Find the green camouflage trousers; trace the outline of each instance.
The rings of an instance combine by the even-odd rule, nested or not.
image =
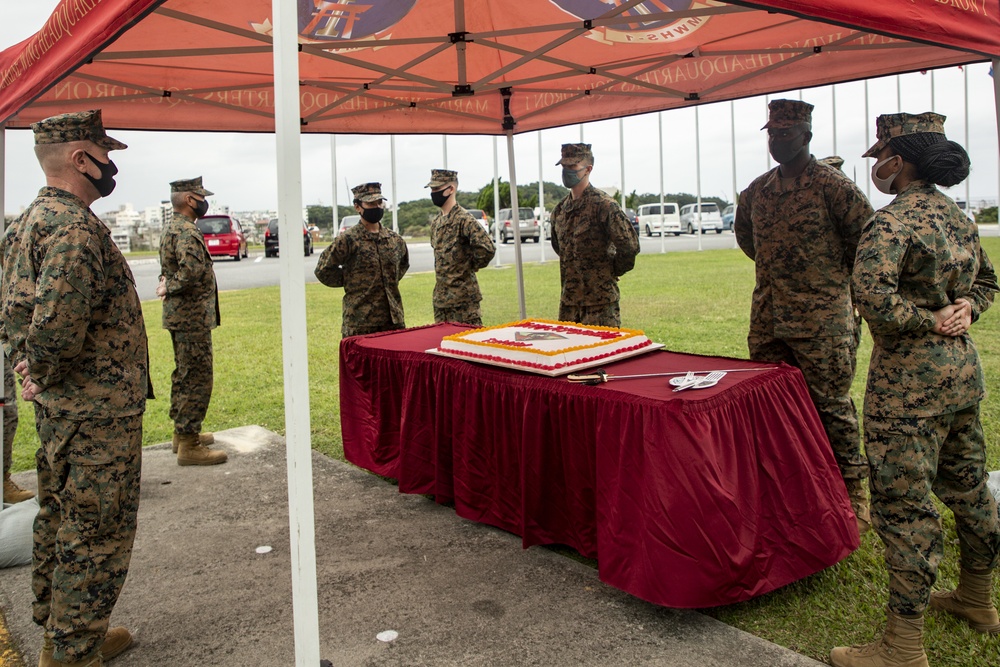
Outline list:
[[[397,325],[389,323],[380,325],[368,326],[356,326],[352,327],[342,326],[342,337],[346,338],[350,336],[364,335],[386,331],[405,330],[405,325]]]
[[[456,307],[441,308],[434,306],[434,315],[436,323],[448,322],[461,323],[481,327],[483,326],[481,308],[479,302],[475,302],[460,305]]]
[[[17,390],[13,372],[6,355],[2,355],[3,359],[4,390],[5,404],[3,411],[3,437],[2,462],[4,474],[9,474],[12,462],[12,448],[18,424],[18,414],[17,397],[15,393]]]
[[[850,392],[856,368],[857,336],[847,335],[814,338],[780,339],[752,335],[748,337],[749,359],[774,363],[783,362],[798,368],[802,371],[812,399],[825,429],[842,476],[846,480],[868,478],[868,466],[861,453],[859,424],[856,409]]]
[[[213,389],[213,354],[211,330],[203,331],[171,331],[175,361],[175,369],[171,376],[171,404],[169,416],[174,423],[174,432],[183,435],[197,434],[201,432],[202,424],[208,409]]]
[[[943,553],[940,518],[931,497],[932,492],[953,511],[959,540],[961,567],[981,572],[994,569],[1000,559],[1000,519],[996,502],[987,486],[985,442],[977,405],[958,412],[929,418],[883,419],[866,415],[864,420],[866,452],[871,468],[870,484],[872,524],[885,545],[885,557],[889,575],[889,609],[900,614],[924,613]]]
[[[618,301],[596,306],[569,306],[560,304],[559,315],[560,321],[577,323],[592,326],[600,326],[621,328],[620,307]]]
[[[108,621],[127,575],[135,533],[140,494],[142,415],[77,421],[45,415],[42,407],[36,404],[36,423],[41,444],[36,456],[39,510],[34,523],[32,589],[34,594],[33,619],[54,642],[54,659],[73,663],[93,655],[100,647],[108,628]]]

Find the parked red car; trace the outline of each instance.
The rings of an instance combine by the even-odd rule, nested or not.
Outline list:
[[[239,220],[228,215],[210,215],[197,220],[197,226],[203,235],[210,254],[214,258],[218,256],[228,256],[238,261],[248,256],[247,242]]]

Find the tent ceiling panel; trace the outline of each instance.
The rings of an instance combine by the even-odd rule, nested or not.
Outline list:
[[[1000,53],[1000,0],[958,0],[912,3],[907,0],[756,3],[674,0],[367,0],[298,0],[299,14],[302,128],[304,132],[502,134],[506,122],[518,132],[915,70],[979,61]],[[64,0],[39,34],[0,54],[0,118],[16,128],[61,111],[101,107],[109,128],[271,132],[274,126],[270,0],[223,3],[208,0]]]

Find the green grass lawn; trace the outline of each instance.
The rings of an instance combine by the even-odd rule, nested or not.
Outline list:
[[[640,255],[635,269],[621,280],[623,326],[641,329],[671,350],[745,358],[753,266],[738,250]],[[747,603],[706,610],[720,620],[824,662],[832,646],[870,641],[882,627],[888,586],[878,537],[869,532],[858,551],[837,566]],[[219,430],[253,423],[284,433],[282,366],[279,291],[277,287],[221,294],[223,326],[215,332],[215,389],[205,428]],[[309,284],[307,292],[312,434],[314,448],[332,457],[343,460],[339,423],[338,356],[342,291]],[[925,642],[931,664],[970,667],[996,667],[1000,653],[1000,638],[987,639],[949,618],[933,613],[927,615]],[[169,441],[173,429],[169,420],[169,376],[173,366],[169,334],[160,328],[161,303],[154,301],[143,304],[150,341],[154,385],[159,399],[150,402],[144,420],[146,445]],[[1000,309],[989,310],[972,330],[985,367],[989,394],[982,411],[990,469],[1000,469]],[[488,268],[480,272],[485,324],[490,325],[519,319],[514,270]],[[555,319],[558,311],[559,280],[556,262],[525,266],[528,315]],[[432,323],[431,296],[434,274],[409,275],[401,285],[408,326]],[[15,471],[31,468],[37,441],[28,407],[21,403],[22,419],[15,443]],[[942,510],[946,534],[946,560],[940,574],[948,586],[956,581],[957,546],[952,515]],[[859,354],[859,369],[852,391],[860,407],[871,346],[867,334]],[[995,260],[1000,262],[1000,239],[986,238],[982,244]]]

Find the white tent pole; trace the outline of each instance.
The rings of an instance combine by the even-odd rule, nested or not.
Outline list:
[[[931,107],[931,111],[936,111],[935,78],[935,70],[930,70],[930,87]]]
[[[764,99],[765,103],[764,114],[765,116],[765,125],[768,121],[769,117],[769,98],[766,94]],[[765,150],[767,162],[767,171],[770,171],[772,167],[771,157],[766,141],[765,143]]]
[[[335,238],[339,231],[338,197],[337,174],[336,136],[336,135],[330,134],[331,144],[332,194],[332,213],[333,235]]]
[[[391,185],[392,207],[392,223],[393,231],[398,234],[399,230],[398,223],[397,188],[396,150],[395,149],[395,135],[390,135],[391,169]]]
[[[494,210],[494,227],[495,245],[497,249],[495,256],[495,268],[501,268],[501,261],[499,248],[500,244],[500,226],[498,223],[498,215],[500,208],[499,179],[498,174],[498,144],[496,135],[492,136],[493,144],[493,169],[494,173],[493,182]]]
[[[736,152],[735,107],[734,101],[730,101],[731,121],[731,149],[732,171],[732,185],[734,212],[735,207],[738,203],[738,199],[739,193],[737,189],[737,173]],[[735,230],[733,226],[733,249],[739,248],[736,239]]]
[[[293,0],[272,0],[276,155],[278,197],[279,235],[286,240],[286,250],[279,255],[287,469],[295,659],[295,667],[315,667],[320,661],[312,464],[306,324],[304,258],[297,243],[291,243],[301,232],[302,195],[297,3]]]
[[[584,126],[582,122],[579,126],[579,141],[580,143],[584,143]]]
[[[868,82],[867,78],[864,82],[864,104],[865,126],[865,138],[863,144],[870,141],[871,137],[870,130],[869,107],[869,99]],[[871,197],[871,178],[865,178],[865,184],[866,196],[870,201]]]
[[[5,152],[5,145],[6,125],[0,122],[0,234],[4,231],[6,227],[5,198],[5,169],[6,165]]]
[[[625,177],[625,153],[624,128],[623,119],[619,117],[619,131],[620,153],[620,176],[621,190],[620,194],[621,206],[623,212],[626,208]]]
[[[665,240],[666,234],[664,228],[665,222],[664,218],[665,190],[665,176],[663,146],[663,111],[657,112],[658,128],[659,162],[660,189],[659,227],[661,243],[661,254],[665,252]]]
[[[5,168],[6,164],[5,153],[5,139],[6,125],[0,122],[0,235],[6,230],[5,195]],[[5,404],[6,400],[16,401],[16,396],[7,397],[4,392],[5,372],[0,372],[0,454],[2,454],[4,445],[4,435],[2,425],[4,420]],[[4,468],[2,455],[0,456],[0,480],[4,479],[7,472]],[[0,510],[2,510],[2,491],[0,491]],[[0,350],[1,356],[4,350]]]
[[[832,106],[832,131],[833,151],[833,155],[838,155],[837,148],[837,125],[836,102],[836,86],[831,84]]]
[[[701,211],[702,205],[702,200],[700,158],[700,131],[699,106],[695,106],[696,158],[697,205],[697,250],[702,251],[702,215]]]
[[[902,112],[901,91],[901,75],[897,74],[896,77],[897,101],[897,112]],[[866,141],[868,140],[868,137],[865,137]]]
[[[969,127],[968,90],[968,65],[962,67],[963,74],[964,96],[964,146],[968,151],[970,138]],[[965,178],[965,188],[966,214],[971,217],[970,184],[970,178]]]
[[[542,139],[542,133],[540,129],[538,132],[538,196],[539,216],[538,220],[540,228],[539,233],[540,259],[540,263],[545,264],[545,225],[546,215],[544,201],[544,193]]]
[[[521,320],[526,318],[526,306],[523,276],[523,266],[521,250],[520,220],[513,139],[513,129],[506,129],[511,206],[512,226],[514,233],[515,266],[517,275],[517,280],[520,314]]]
[[[997,129],[998,149],[1000,149],[1000,58],[992,58],[992,65],[993,79],[995,102],[995,109],[997,124]],[[997,202],[998,210],[1000,210],[1000,150],[998,150],[998,179]]]
[[[442,135],[443,161],[443,169],[448,169],[448,152],[447,135]]]

